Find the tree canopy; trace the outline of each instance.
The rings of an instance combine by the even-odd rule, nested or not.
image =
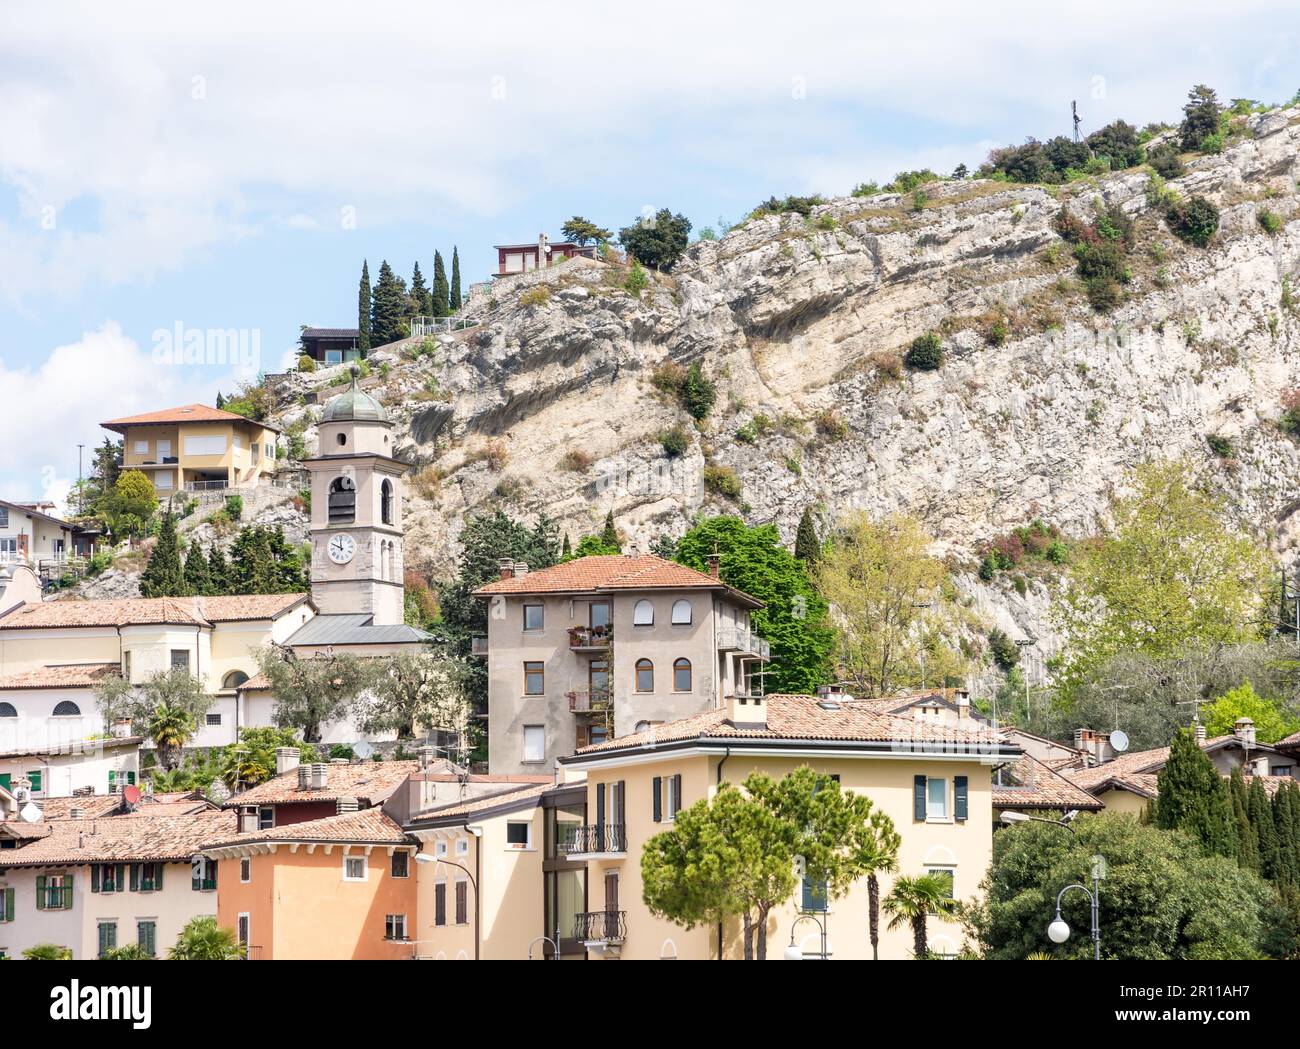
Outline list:
[[[681,214],[674,215],[668,208],[659,210],[654,216],[641,219],[619,231],[619,242],[630,255],[644,265],[663,271],[669,271],[688,246],[691,223]]]
[[[300,657],[287,646],[269,645],[257,652],[260,671],[268,680],[276,701],[273,717],[277,726],[301,729],[305,742],[320,743],[322,725],[345,717],[371,681],[374,668],[369,659],[335,654],[326,656]]]

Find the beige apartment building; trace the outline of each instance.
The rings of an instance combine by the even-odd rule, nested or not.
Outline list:
[[[258,484],[275,472],[278,429],[265,422],[260,423],[236,414],[197,403],[103,422],[101,426],[123,436],[123,469],[139,469],[149,478],[163,499],[174,492],[248,488]]]
[[[720,580],[715,559],[708,574],[650,555],[604,555],[580,558],[532,573],[526,565],[503,559],[500,578],[474,592],[487,602],[488,719],[490,772],[499,773],[538,772],[580,748],[720,706],[729,696],[761,691],[761,667],[769,657],[769,646],[751,630],[750,613],[763,603]]]

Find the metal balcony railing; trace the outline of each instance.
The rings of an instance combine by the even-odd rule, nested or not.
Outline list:
[[[626,911],[604,910],[575,914],[574,939],[587,942],[623,942],[626,937]]]
[[[599,649],[609,647],[612,632],[610,627],[606,626],[598,627],[578,627],[568,628],[570,650]]]
[[[565,851],[570,855],[587,855],[621,853],[626,852],[626,834],[624,825],[620,823],[605,823],[574,828],[572,837],[565,845]]]
[[[488,638],[485,636],[477,636],[471,638],[471,654],[474,656],[488,656]]]
[[[734,651],[766,661],[770,658],[770,644],[760,637],[753,630],[737,626],[725,625],[718,628],[718,649],[726,651]]]
[[[608,690],[576,690],[566,693],[569,703],[570,712],[579,713],[606,712],[612,707],[612,696]]]

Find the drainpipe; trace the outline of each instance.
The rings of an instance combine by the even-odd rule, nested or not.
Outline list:
[[[482,826],[472,826],[467,823],[464,828],[475,837],[475,882],[474,887],[475,899],[474,903],[475,911],[475,952],[474,961],[480,960],[481,950],[481,918],[482,900],[481,896],[482,878],[482,858],[483,830]]]
[[[730,746],[725,748],[724,754],[719,760],[716,771],[716,785],[720,786],[723,782],[722,778],[723,766],[730,756]],[[724,932],[723,925],[720,921],[717,926],[717,932],[719,951],[718,960],[724,960]]]

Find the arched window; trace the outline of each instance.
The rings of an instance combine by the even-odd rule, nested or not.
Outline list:
[[[55,707],[53,711],[53,716],[80,716],[81,712],[77,704],[70,701],[61,701]]]
[[[342,476],[331,482],[328,497],[328,523],[333,524],[342,524],[354,522],[355,517],[356,492],[355,484],[350,477]]]
[[[690,601],[685,599],[679,599],[672,604],[671,623],[675,625],[688,625],[692,623],[692,606]]]
[[[392,526],[394,522],[394,487],[390,479],[385,479],[381,486],[381,520],[383,524]]]
[[[5,702],[0,702],[0,718],[14,718],[18,717],[16,709],[12,704]]]
[[[645,599],[636,602],[634,606],[633,619],[633,625],[653,625],[654,621],[654,608],[652,602]]]
[[[225,675],[222,682],[222,688],[228,690],[234,690],[249,680],[249,676],[241,670],[234,670]]]
[[[692,688],[692,671],[690,659],[679,658],[674,661],[673,672],[674,690],[680,692],[689,692]]]
[[[638,659],[635,665],[635,687],[637,692],[654,692],[654,668],[651,659]]]

